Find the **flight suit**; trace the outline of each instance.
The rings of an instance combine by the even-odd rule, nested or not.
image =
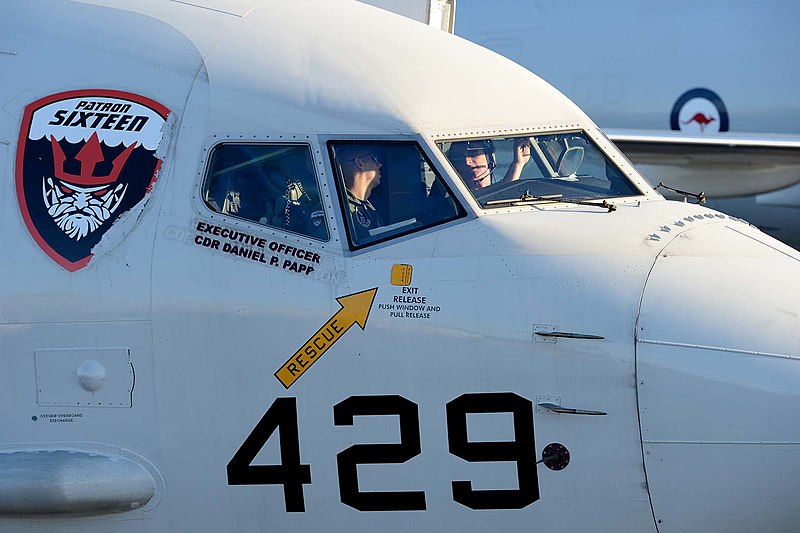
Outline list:
[[[363,244],[374,239],[373,235],[368,232],[383,225],[377,212],[373,205],[367,200],[361,200],[356,197],[347,189],[347,197],[349,210],[351,221],[351,226],[354,240],[357,245]]]

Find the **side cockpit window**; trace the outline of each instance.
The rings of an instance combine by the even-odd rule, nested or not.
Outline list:
[[[207,175],[203,187],[203,198],[208,207],[219,213],[322,240],[329,240],[329,235],[310,151],[308,145],[230,144],[217,145],[213,150]]]
[[[452,195],[450,190],[416,144],[412,142],[385,142],[331,142],[329,147],[338,183],[345,221],[351,245],[354,249],[443,223],[462,216],[466,213]]]

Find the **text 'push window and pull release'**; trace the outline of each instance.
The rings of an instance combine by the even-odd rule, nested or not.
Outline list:
[[[321,240],[328,240],[329,235],[309,147],[305,145],[231,144],[220,144],[214,148],[203,189],[204,202],[216,212],[244,219],[256,223],[300,234]]]
[[[337,175],[344,216],[351,244],[355,249],[452,220],[465,214],[463,209],[454,198],[439,174],[435,171],[417,145],[412,142],[329,142],[333,166]]]

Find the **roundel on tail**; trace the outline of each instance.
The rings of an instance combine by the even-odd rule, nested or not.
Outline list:
[[[672,130],[698,132],[702,133],[708,131],[724,132],[729,130],[729,119],[727,110],[723,101],[715,92],[704,88],[695,88],[682,94],[675,103],[672,109],[670,119],[670,126]]]

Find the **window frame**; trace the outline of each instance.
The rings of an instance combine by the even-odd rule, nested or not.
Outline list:
[[[606,200],[620,201],[638,198],[647,194],[620,166],[612,155],[604,150],[587,130],[580,128],[571,128],[569,129],[543,129],[531,132],[499,132],[494,136],[479,135],[459,137],[438,136],[433,140],[433,144],[452,175],[461,182],[460,186],[469,192],[470,200],[483,212],[501,212],[507,209],[517,209],[529,207],[524,205],[512,205],[501,207],[484,206],[482,202],[474,196],[475,191],[470,190],[463,181],[453,163],[448,157],[443,147],[443,143],[448,143],[503,138],[530,137],[552,135],[562,135],[576,133],[582,134],[588,142],[612,164],[638,194],[613,197]],[[557,207],[556,203],[551,204],[536,204],[539,208],[547,206]],[[631,164],[632,169],[636,167]],[[570,202],[567,199],[564,203]]]
[[[411,136],[405,138],[343,135],[341,136],[326,136],[320,140],[326,145],[331,179],[336,190],[336,196],[339,203],[339,213],[349,249],[354,252],[359,251],[415,234],[421,232],[430,233],[431,229],[467,218],[471,212],[466,208],[467,202],[461,197],[461,193],[450,181],[449,175],[427,149],[427,145],[417,136]],[[348,202],[343,178],[340,174],[334,152],[334,145],[353,144],[357,145],[370,144],[397,145],[410,145],[416,148],[423,160],[436,175],[455,204],[457,212],[455,216],[443,219],[430,224],[406,229],[397,233],[392,233],[363,244],[355,244],[349,218]]]
[[[213,219],[217,219],[238,227],[244,227],[254,231],[278,232],[299,241],[306,239],[323,247],[337,240],[336,235],[338,228],[332,215],[333,209],[323,165],[321,151],[314,141],[314,137],[310,135],[247,135],[215,134],[205,143],[199,171],[199,178],[195,198],[196,203],[202,206],[200,213],[204,212]],[[327,239],[322,239],[313,235],[297,232],[284,227],[267,224],[237,215],[215,210],[206,200],[207,185],[210,177],[212,160],[216,150],[225,145],[264,146],[288,146],[305,147],[313,167],[312,171],[320,200],[320,207],[323,213],[323,221],[327,230]]]

